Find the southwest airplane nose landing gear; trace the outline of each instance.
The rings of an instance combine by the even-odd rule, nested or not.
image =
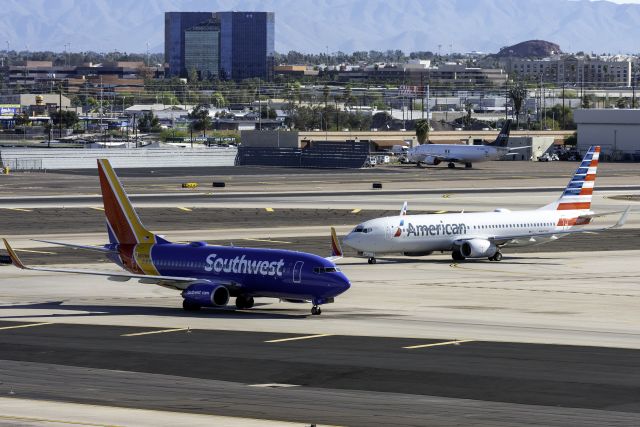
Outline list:
[[[371,264],[376,264],[376,258],[374,257],[369,257],[368,259],[368,263]]]
[[[314,315],[320,315],[322,311],[321,310],[320,306],[316,305],[314,305],[311,310],[311,314]]]

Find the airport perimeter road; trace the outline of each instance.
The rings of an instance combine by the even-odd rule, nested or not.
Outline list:
[[[637,425],[640,415],[640,351],[602,348],[484,342],[342,336],[304,336],[285,334],[174,329],[160,330],[152,328],[0,322],[0,389],[16,397],[220,415],[339,425],[546,425]]]

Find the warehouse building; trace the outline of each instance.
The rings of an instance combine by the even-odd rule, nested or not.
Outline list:
[[[575,111],[574,117],[578,130],[578,149],[582,154],[592,145],[600,145],[602,149],[602,158],[606,160],[621,161],[640,161],[640,124],[640,109],[583,109]]]

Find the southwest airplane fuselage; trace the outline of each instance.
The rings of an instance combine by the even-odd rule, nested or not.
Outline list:
[[[326,303],[349,288],[349,281],[331,261],[317,255],[301,252],[271,249],[217,246],[208,245],[204,242],[194,242],[187,244],[156,244],[114,245],[119,255],[117,262],[130,272],[140,274],[196,278],[205,283],[220,283],[229,289],[230,296],[257,297],[270,297],[297,300],[310,300],[317,304]]]

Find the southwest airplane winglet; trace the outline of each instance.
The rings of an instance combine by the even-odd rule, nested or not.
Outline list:
[[[339,259],[343,257],[343,252],[340,244],[334,227],[331,227],[331,245],[332,253],[331,257],[326,258],[330,260],[335,260]]]
[[[15,252],[6,239],[2,238],[6,249],[11,259],[13,264],[17,267],[23,269],[28,269],[21,261]]]

